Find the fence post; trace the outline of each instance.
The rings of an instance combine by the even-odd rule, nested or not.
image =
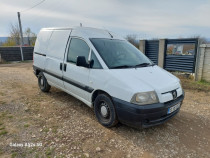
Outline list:
[[[200,48],[201,42],[199,41],[201,41],[198,37],[197,48],[197,53],[195,57],[196,59],[194,70],[195,70],[194,76],[194,80],[197,81],[198,81],[198,70],[199,66],[198,66],[200,62]]]
[[[159,45],[158,60],[158,67],[159,65],[162,69],[164,67],[164,63],[165,51],[165,39],[160,39],[159,41]]]
[[[1,59],[1,52],[0,55],[0,64],[2,62]]]
[[[147,41],[143,40],[140,40],[139,46],[139,50],[144,54],[145,54],[145,42]]]
[[[195,70],[195,81],[200,81],[202,79],[203,71],[204,61],[206,48],[206,44],[201,44],[203,45],[198,46],[199,48],[197,56],[197,60],[195,68],[196,72]]]

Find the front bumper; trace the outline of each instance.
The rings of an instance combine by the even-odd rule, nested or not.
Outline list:
[[[138,105],[127,102],[116,98],[112,98],[116,109],[116,111],[119,121],[130,126],[136,127],[140,127],[145,128],[161,124],[170,119],[178,113],[180,108],[173,112],[169,114],[167,114],[168,108],[169,108],[175,105],[180,102],[181,102],[181,105],[184,98],[184,95],[182,95],[177,98],[177,99],[164,103],[159,103],[147,105]]]

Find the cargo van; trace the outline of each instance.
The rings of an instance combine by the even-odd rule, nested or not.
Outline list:
[[[185,95],[178,78],[156,65],[139,50],[123,38],[110,31],[100,29],[84,27],[76,27],[74,28],[43,28],[39,33],[35,45],[33,57],[34,61],[33,65],[34,73],[38,79],[38,84],[42,92],[48,92],[52,86],[62,90],[80,100],[93,109],[97,119],[103,126],[108,127],[115,126],[119,122],[132,126],[144,128],[161,124],[175,116],[179,111]]]

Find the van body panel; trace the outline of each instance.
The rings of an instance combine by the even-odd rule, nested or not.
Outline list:
[[[124,69],[102,70],[91,70],[90,73],[90,82],[92,82],[92,86],[95,90],[99,89],[104,91],[108,93],[112,96],[128,102],[130,102],[133,95],[138,92],[156,91],[157,94],[159,99],[160,103],[166,102],[173,99],[172,94],[169,92],[176,89],[177,91],[177,97],[178,97],[183,94],[182,93],[179,82],[176,78],[172,77],[163,71],[162,70],[162,69],[157,66],[156,66],[151,67],[138,68]]]
[[[63,80],[59,79],[58,77],[62,78],[63,76],[63,70],[60,68],[63,67],[64,54],[66,49],[68,39],[70,35],[71,30],[56,30],[55,32],[54,30],[49,41],[46,58],[45,71],[49,72],[50,73],[54,75],[46,75],[47,80],[54,83],[60,87],[64,88]]]
[[[67,64],[66,72],[65,70],[63,74],[64,82],[64,86],[68,91],[73,93],[88,101],[91,101],[88,99],[91,94],[86,87],[90,86],[89,85],[89,69],[83,67],[79,67],[74,64],[69,63],[65,63]]]
[[[70,91],[65,88],[57,86],[57,85],[52,82],[49,81],[49,84],[57,88],[62,90],[67,93],[78,99],[87,105],[92,108],[92,103],[86,100],[78,95],[77,95]]]
[[[45,31],[41,30],[38,35],[35,43],[34,52],[42,53],[43,54],[47,54],[47,49],[49,41],[51,37],[53,31],[51,30],[47,30]]]
[[[120,79],[119,82],[124,82],[124,84],[128,84],[134,93],[135,92],[141,92],[156,91],[156,92],[161,103],[166,102],[173,99],[173,98],[170,92],[169,95],[162,96],[162,93],[166,94],[171,91],[179,88],[180,87],[179,80],[173,77],[172,77],[163,71],[160,67],[156,66],[149,66],[151,67],[147,67],[137,68],[127,69],[111,70],[116,79],[117,77]],[[178,96],[182,95],[179,92]],[[129,101],[131,100],[127,100],[125,101]]]
[[[40,67],[44,69],[46,61],[46,57],[48,44],[51,36],[52,34],[52,30],[48,30],[44,31],[41,30],[38,35],[35,43],[33,58],[34,58],[34,65]]]
[[[133,93],[132,89],[126,84],[125,83],[122,78],[119,77],[121,76],[114,76],[116,75],[109,70],[101,70],[93,69],[89,71],[91,72],[90,73],[89,78],[91,85],[89,86],[93,87],[94,91],[96,90],[100,90],[104,91],[110,95],[110,96],[122,99],[128,101],[129,99],[129,102],[131,98],[133,94]]]
[[[95,28],[83,27],[75,27],[72,32],[71,36],[83,37],[85,40],[89,40],[91,38],[106,38],[111,39],[109,38],[116,39],[125,40],[125,39],[112,32],[105,30]]]
[[[83,99],[89,102],[91,102],[92,101],[88,99],[91,94],[89,90],[89,75],[90,69],[82,67],[76,66],[76,63],[73,63],[67,62],[68,53],[72,38],[73,39],[78,39],[82,41],[90,48],[89,53],[91,49],[90,43],[88,43],[88,40],[83,39],[85,38],[78,37],[82,35],[74,36],[76,31],[72,30],[71,35],[68,42],[66,51],[65,55],[64,64],[66,65],[66,69],[63,73],[64,86],[66,89],[68,91],[75,94],[75,95],[79,96]]]

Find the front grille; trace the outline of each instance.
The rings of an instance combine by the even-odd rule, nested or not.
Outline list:
[[[176,89],[162,93],[160,94],[164,94],[171,93],[171,92],[176,90],[180,88],[176,88]]]
[[[176,103],[179,102],[180,99],[181,101],[184,96],[182,95],[178,97],[174,100],[171,100],[167,102],[163,103],[166,105],[171,105]]]

